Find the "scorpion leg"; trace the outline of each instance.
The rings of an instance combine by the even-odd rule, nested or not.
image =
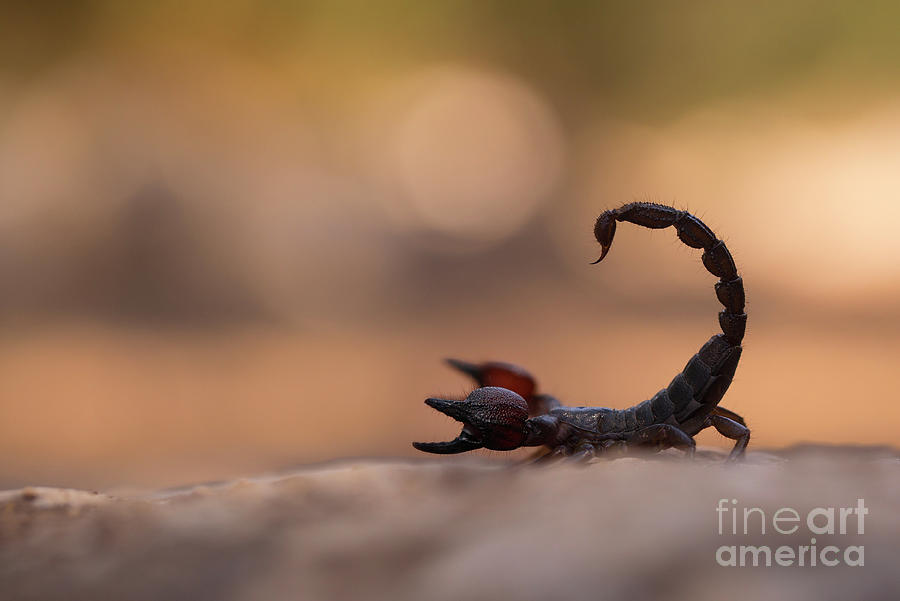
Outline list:
[[[736,422],[742,426],[746,426],[746,422],[744,418],[735,412],[720,406],[717,406],[712,410],[711,415],[718,415],[729,419]]]
[[[636,431],[626,440],[629,445],[640,446],[656,445],[658,450],[663,450],[670,447],[678,448],[684,451],[688,457],[693,457],[696,446],[696,443],[692,437],[680,429],[670,424],[655,424]]]
[[[721,415],[712,414],[707,418],[707,422],[714,427],[719,433],[728,438],[736,441],[735,445],[728,458],[729,463],[742,459],[750,438],[750,430],[744,425]]]
[[[545,456],[548,452],[544,449],[540,449],[528,455],[527,457],[516,463],[516,465],[528,465],[533,464],[538,462],[538,460]]]
[[[574,452],[569,456],[569,460],[576,462],[581,462],[586,463],[596,456],[596,449],[594,445],[590,443],[583,443],[575,448]]]
[[[567,457],[571,454],[569,449],[564,444],[559,446],[555,447],[550,451],[534,460],[532,464],[539,465],[553,463],[562,458]]]

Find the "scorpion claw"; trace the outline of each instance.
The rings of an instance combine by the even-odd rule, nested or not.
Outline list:
[[[483,444],[473,437],[466,424],[461,433],[454,440],[446,442],[432,442],[426,443],[414,442],[412,446],[421,451],[438,454],[452,454],[464,452],[481,448]],[[424,402],[429,406],[459,421],[465,422],[466,414],[464,409],[465,401],[459,401],[436,398],[428,398]]]
[[[453,454],[460,453],[481,448],[483,445],[479,442],[466,439],[461,436],[452,441],[446,442],[430,442],[426,443],[420,442],[413,442],[412,445],[418,450],[425,452],[436,454]]]
[[[475,390],[463,401],[434,398],[425,399],[425,403],[436,410],[463,423],[463,430],[452,442],[412,443],[416,449],[426,452],[441,454],[454,454],[477,449],[482,447],[495,450],[509,450],[521,446],[525,438],[525,425],[528,415],[527,403],[521,396],[507,389],[496,387],[483,387]]]
[[[476,364],[453,358],[446,358],[445,361],[451,367],[469,376],[478,382],[481,379],[483,370]]]
[[[454,369],[471,377],[479,387],[499,387],[508,389],[526,399],[531,399],[536,391],[536,384],[532,375],[521,367],[506,362],[491,361],[478,364],[451,358],[446,358],[445,362]]]
[[[460,401],[437,398],[426,398],[425,404],[457,420],[462,421],[466,418],[464,408],[465,401]]]

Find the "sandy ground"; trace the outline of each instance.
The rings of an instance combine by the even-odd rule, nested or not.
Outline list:
[[[66,489],[28,488],[0,493],[0,598],[19,599],[229,599],[396,600],[413,599],[694,599],[900,599],[900,453],[885,448],[807,447],[773,453],[753,452],[742,466],[724,466],[718,451],[703,451],[693,463],[674,455],[596,461],[586,466],[561,465],[520,468],[476,458],[456,457],[446,461],[361,461],[318,466],[294,472],[190,488],[124,496]],[[837,567],[720,567],[715,558],[721,545],[807,546],[814,535],[819,550],[830,544],[839,548]],[[846,534],[811,535],[804,518],[814,507],[856,507],[864,499],[864,532],[858,533],[858,517],[849,514]],[[763,536],[755,513],[747,535],[732,533],[727,512],[718,534],[718,499],[738,499],[737,508],[760,507],[769,519]],[[782,507],[795,508],[802,518],[796,534],[774,533],[771,518]],[[864,546],[864,566],[847,566],[842,555],[848,546]]]

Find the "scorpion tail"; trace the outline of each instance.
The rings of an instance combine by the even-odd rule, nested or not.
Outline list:
[[[742,280],[738,275],[734,261],[724,242],[716,238],[715,234],[698,218],[685,211],[680,211],[671,207],[654,203],[636,202],[627,204],[617,209],[607,211],[600,215],[595,223],[594,234],[602,249],[601,256],[594,264],[598,263],[606,257],[612,244],[616,228],[616,222],[625,221],[653,229],[660,229],[672,226],[676,228],[679,239],[690,247],[704,250],[702,261],[707,270],[720,279],[715,288],[717,297],[725,308],[718,316],[725,337],[732,346],[739,346],[745,333],[746,316],[744,312],[745,296]]]
[[[691,248],[703,249],[702,262],[708,271],[720,279],[715,286],[716,296],[725,309],[719,313],[719,323],[723,333],[712,337],[688,363],[683,371],[677,375],[667,389],[662,390],[645,404],[648,406],[637,412],[640,421],[649,423],[674,422],[690,434],[701,429],[703,421],[718,404],[731,382],[741,354],[741,343],[746,330],[745,295],[742,281],[729,250],[701,220],[687,212],[664,205],[644,202],[636,202],[602,213],[595,222],[594,233],[603,250],[597,264],[605,258],[612,244],[617,222],[627,222],[653,229],[661,229],[674,226],[681,241]]]

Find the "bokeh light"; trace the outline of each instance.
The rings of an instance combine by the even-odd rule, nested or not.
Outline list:
[[[426,71],[409,84],[415,90],[408,106],[401,112],[389,147],[392,173],[400,183],[413,213],[424,226],[461,239],[460,248],[471,248],[471,242],[485,239],[499,241],[515,232],[530,218],[541,203],[548,200],[559,182],[563,166],[563,142],[556,118],[547,103],[525,84],[510,77],[459,68],[444,67]]]

